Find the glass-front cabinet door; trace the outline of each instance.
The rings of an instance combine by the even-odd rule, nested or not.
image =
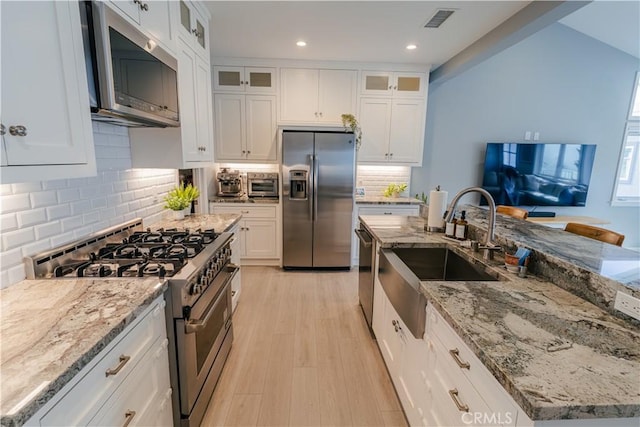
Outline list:
[[[426,74],[420,73],[398,72],[363,71],[361,78],[361,95],[412,97],[425,97]]]
[[[392,72],[367,71],[363,71],[361,81],[361,94],[364,95],[387,96],[391,96],[393,87],[392,80]]]
[[[193,4],[184,0],[179,0],[179,14],[180,22],[179,27],[188,43],[194,48],[203,59],[209,61],[209,53],[207,52],[208,44],[207,40],[208,36],[208,27],[205,23],[204,19]]]
[[[258,93],[275,93],[276,89],[275,82],[275,68],[247,67],[223,66],[213,66],[214,80],[214,91]]]

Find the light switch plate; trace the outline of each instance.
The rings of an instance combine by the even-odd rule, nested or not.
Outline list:
[[[614,308],[636,319],[640,320],[640,299],[634,297],[625,293],[618,291],[615,298]]]

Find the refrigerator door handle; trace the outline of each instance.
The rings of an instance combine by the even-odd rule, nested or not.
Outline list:
[[[314,212],[312,220],[315,221],[317,220],[318,212],[318,187],[319,161],[317,155],[313,155],[313,165],[312,163],[313,171],[313,206]]]
[[[311,189],[314,181],[315,167],[314,155],[310,153],[309,157],[310,167],[310,172],[307,178],[307,189]],[[307,193],[308,204],[309,208],[309,217],[311,221],[314,221],[314,208],[315,188],[313,188],[313,194]]]

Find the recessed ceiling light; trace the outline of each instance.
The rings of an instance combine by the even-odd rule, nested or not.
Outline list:
[[[305,41],[301,40],[299,41],[297,41],[296,44],[297,46],[302,47],[306,46],[307,43]]]
[[[413,50],[417,48],[418,47],[414,44],[410,44],[406,46],[406,49],[409,50]]]

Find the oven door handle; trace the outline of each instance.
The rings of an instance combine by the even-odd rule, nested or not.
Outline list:
[[[230,284],[231,280],[235,277],[239,269],[239,267],[233,264],[228,264],[226,268],[232,272],[226,279],[222,287],[222,291],[218,297],[210,307],[206,314],[202,319],[190,320],[185,323],[185,334],[195,333],[204,329],[214,312],[218,304],[222,298],[226,298],[227,288]]]

